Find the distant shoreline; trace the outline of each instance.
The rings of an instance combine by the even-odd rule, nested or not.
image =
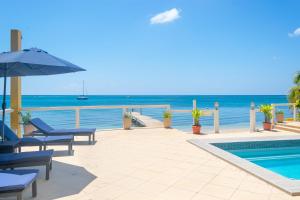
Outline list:
[[[87,94],[87,96],[287,96],[287,94],[210,94],[212,95],[206,94],[167,94]],[[22,96],[77,96],[80,94],[22,94]],[[6,95],[9,96],[11,95]],[[1,94],[0,96],[2,96]]]

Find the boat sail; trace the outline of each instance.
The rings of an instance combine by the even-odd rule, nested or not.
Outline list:
[[[82,94],[83,95],[77,96],[77,100],[88,100],[88,96],[85,95],[85,87],[84,82],[83,80]]]

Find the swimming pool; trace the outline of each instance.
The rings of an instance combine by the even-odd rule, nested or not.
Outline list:
[[[211,143],[215,146],[233,154],[241,158],[243,158],[257,165],[286,177],[286,178],[300,180],[300,140],[281,140],[277,141],[260,141],[244,142],[222,143]]]
[[[193,139],[188,141],[197,146],[246,171],[292,195],[300,195],[300,136],[291,136],[291,137],[245,138],[218,139],[206,140]]]

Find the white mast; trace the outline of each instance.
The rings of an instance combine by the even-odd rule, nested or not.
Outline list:
[[[85,95],[84,92],[84,79],[83,82],[83,88],[82,86],[83,97]]]

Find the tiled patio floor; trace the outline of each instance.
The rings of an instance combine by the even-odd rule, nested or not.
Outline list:
[[[73,200],[136,200],[208,200],[220,200],[224,199],[237,200],[277,200],[300,199],[300,197],[292,197],[268,184],[220,159],[186,142],[187,139],[196,138],[227,137],[254,137],[280,135],[289,135],[293,133],[281,132],[257,133],[253,134],[245,133],[224,134],[201,136],[196,136],[184,133],[175,129],[137,129],[128,131],[118,130],[97,132],[97,142],[94,146],[84,145],[76,145],[74,156],[55,157],[50,181],[44,181],[44,168],[40,168],[41,172],[38,182],[38,199],[45,200],[56,199]],[[25,199],[31,199],[29,189],[25,194]],[[65,147],[55,147],[55,149],[62,149]]]

